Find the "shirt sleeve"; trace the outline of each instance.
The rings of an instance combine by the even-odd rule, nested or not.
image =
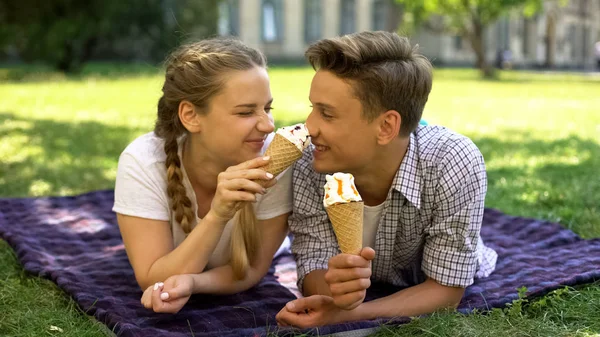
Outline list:
[[[298,289],[302,291],[305,276],[315,270],[326,270],[329,259],[339,253],[339,248],[328,217],[322,202],[324,179],[312,169],[312,156],[309,148],[298,162],[294,165],[292,182],[293,188],[293,212],[289,219],[290,229],[294,237],[292,243],[292,251],[297,265],[298,281]]]
[[[130,153],[125,152],[120,155],[118,166],[115,189],[115,198],[114,205],[112,210],[117,213],[155,220],[170,221],[170,216],[168,202],[168,198],[166,194],[166,177],[161,177],[157,167],[155,167],[156,163],[145,166]]]
[[[446,286],[461,287],[466,287],[472,284],[478,265],[478,245],[483,215],[487,181],[484,161],[482,155],[473,142],[466,138],[449,141],[438,170],[438,184],[434,201],[432,224],[425,231],[426,236],[423,257],[422,270],[429,277]]]
[[[288,168],[277,177],[277,183],[266,191],[268,192],[263,195],[257,204],[256,209],[256,215],[257,219],[262,220],[270,219],[289,212],[292,210],[292,169]]]

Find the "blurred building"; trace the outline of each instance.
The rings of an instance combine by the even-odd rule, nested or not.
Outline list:
[[[303,59],[304,50],[313,42],[320,39],[366,30],[396,30],[400,21],[400,8],[391,0],[227,0],[221,3],[219,25],[219,35],[238,35],[245,43],[263,50],[270,60],[299,60]]]
[[[395,31],[401,22],[402,10],[393,0],[227,0],[221,3],[219,21],[219,34],[224,35],[237,35],[248,44],[264,51],[271,61],[287,60],[292,61],[302,60],[304,51],[309,44],[319,39],[365,30],[382,30]],[[567,6],[560,6],[556,0],[544,2],[543,11],[530,18],[525,17],[516,11],[506,16],[490,27],[486,33],[487,58],[491,63],[507,58],[516,67],[548,67],[582,69],[591,69],[595,66],[594,43],[600,39],[600,0],[569,0]],[[421,29],[411,37],[412,42],[419,44],[422,52],[437,64],[454,65],[473,65],[476,59],[468,42],[459,36],[437,34]]]
[[[487,60],[495,64],[507,53],[513,66],[531,68],[546,67],[576,69],[593,69],[596,64],[594,52],[594,43],[600,40],[600,0],[569,0],[565,6],[559,6],[558,1],[546,1],[542,12],[529,19],[516,11],[501,19],[486,31]],[[419,44],[424,53],[444,64],[469,65],[475,63],[475,56],[471,50],[469,42],[458,36],[438,35],[422,30],[412,39]]]

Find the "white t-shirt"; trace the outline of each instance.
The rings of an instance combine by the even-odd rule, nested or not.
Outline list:
[[[375,246],[376,236],[381,216],[384,208],[385,202],[375,206],[364,206],[363,219],[363,247],[369,247],[374,248]]]
[[[172,212],[167,192],[167,176],[165,164],[166,156],[164,149],[164,141],[152,132],[139,137],[126,147],[120,156],[116,178],[114,212],[126,215],[156,220],[167,221],[171,222],[174,246],[178,246],[186,236]],[[265,195],[257,195],[257,201],[254,206],[257,219],[262,220],[273,218],[292,211],[291,170],[288,169],[278,176],[278,183],[269,189]],[[212,268],[227,264],[230,258],[230,236],[234,221],[230,220],[226,225],[219,242],[208,263],[207,268]],[[183,183],[188,197],[192,202],[193,211],[196,216],[193,227],[198,223],[196,196],[183,166],[182,165]],[[263,148],[263,153],[275,135],[271,133],[267,139]],[[181,159],[183,137],[179,142],[178,154]],[[290,244],[287,240],[283,244]]]

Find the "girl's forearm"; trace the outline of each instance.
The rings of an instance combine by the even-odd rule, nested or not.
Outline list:
[[[218,294],[222,295],[238,293],[249,289],[259,282],[266,273],[266,271],[263,271],[250,267],[245,278],[241,280],[235,279],[231,265],[225,265],[204,272],[200,274],[193,275],[194,283],[193,293]]]
[[[198,274],[203,272],[221,237],[227,221],[217,218],[210,211],[197,225],[180,245],[166,255],[160,258],[153,263],[149,269],[144,283],[148,286],[154,283],[163,281],[172,275],[181,274]]]

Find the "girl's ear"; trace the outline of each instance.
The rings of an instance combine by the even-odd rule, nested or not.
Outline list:
[[[184,100],[179,103],[178,115],[181,122],[186,129],[191,133],[197,133],[201,131],[201,123],[199,115],[196,111],[196,106],[192,103],[186,100]]]

